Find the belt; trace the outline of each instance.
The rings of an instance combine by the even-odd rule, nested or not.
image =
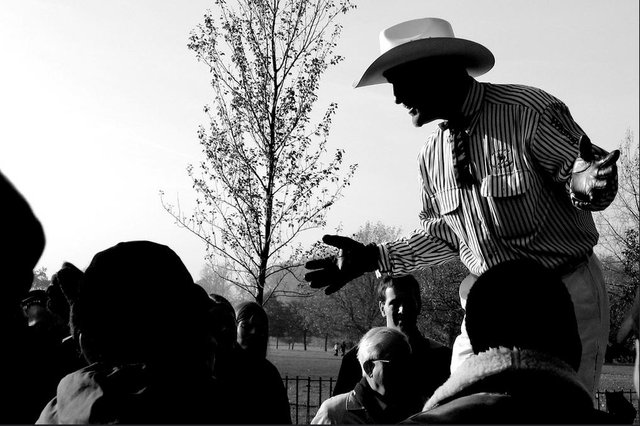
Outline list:
[[[591,248],[586,254],[580,257],[573,259],[571,259],[563,265],[560,266],[554,269],[554,272],[561,276],[564,276],[574,272],[578,267],[587,262],[593,253]]]

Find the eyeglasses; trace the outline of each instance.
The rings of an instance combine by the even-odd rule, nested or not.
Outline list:
[[[368,360],[373,363],[376,362],[380,362],[384,364],[388,364],[390,365],[394,364],[391,360],[383,359],[371,359],[373,360]]]

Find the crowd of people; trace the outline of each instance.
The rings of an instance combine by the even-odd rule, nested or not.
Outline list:
[[[235,308],[223,296],[207,293],[195,283],[181,260],[168,246],[148,241],[123,242],[97,253],[84,271],[67,262],[55,273],[47,290],[30,290],[34,268],[45,245],[44,231],[28,204],[7,179],[0,174],[0,195],[7,203],[2,215],[5,277],[1,325],[7,343],[0,356],[4,365],[0,422],[52,424],[81,423],[187,423],[291,424],[288,397],[278,370],[267,360],[268,318],[261,305],[246,301]],[[411,275],[379,280],[379,308],[387,326],[373,328],[343,357],[333,397],[324,401],[311,423],[320,424],[373,423],[616,423],[621,419],[594,408],[592,396],[578,376],[581,355],[581,342],[570,294],[558,275],[529,259],[504,262],[481,275],[469,292],[466,304],[466,327],[474,352],[450,375],[451,349],[423,336],[415,324],[421,308],[418,283]],[[623,333],[638,332],[637,311],[625,323]],[[512,286],[516,274],[522,285]]]
[[[398,24],[381,33],[382,54],[365,73],[357,86],[390,82],[397,102],[406,105],[416,127],[437,119],[444,119],[419,156],[423,195],[422,230],[398,241],[366,245],[342,236],[326,236],[323,241],[340,249],[338,255],[308,262],[310,286],[333,292],[365,272],[377,270],[387,274],[379,282],[379,308],[387,326],[373,328],[343,357],[334,394],[322,403],[312,423],[614,423],[627,420],[594,408],[593,395],[598,383],[609,331],[607,293],[598,260],[592,251],[598,237],[590,211],[605,209],[617,192],[616,152],[608,153],[592,145],[562,102],[537,88],[479,83],[473,78],[491,69],[494,55],[479,44],[455,37],[449,23],[433,17]],[[291,424],[288,397],[278,370],[266,357],[269,332],[268,318],[261,305],[250,301],[234,308],[222,295],[208,294],[195,283],[178,255],[168,246],[148,241],[126,241],[98,252],[85,270],[65,262],[46,290],[30,291],[34,270],[46,243],[41,224],[22,195],[0,173],[2,267],[4,283],[0,287],[0,329],[5,340],[1,355],[0,423],[186,423]],[[459,288],[465,319],[452,349],[423,336],[416,326],[421,307],[419,287],[411,272],[458,256],[471,272]],[[634,310],[617,339],[638,331],[638,299]]]

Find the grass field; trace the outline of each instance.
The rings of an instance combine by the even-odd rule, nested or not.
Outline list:
[[[334,356],[332,350],[325,352],[323,348],[309,346],[307,351],[302,350],[302,346],[298,345],[293,351],[281,346],[277,350],[274,345],[269,348],[268,358],[274,363],[283,377],[287,376],[292,377],[298,376],[303,377],[322,378],[337,377],[342,356]],[[607,364],[603,368],[599,390],[628,390],[633,389],[633,365],[613,365]]]

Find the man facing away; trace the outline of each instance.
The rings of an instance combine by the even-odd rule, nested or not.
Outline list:
[[[406,106],[414,126],[418,127],[438,119],[444,120],[427,140],[418,157],[422,187],[421,228],[408,237],[382,244],[365,245],[346,237],[326,235],[323,241],[340,249],[337,256],[308,262],[306,280],[315,288],[328,286],[325,293],[330,294],[364,272],[376,270],[400,275],[459,257],[471,273],[460,286],[461,305],[464,309],[467,294],[477,277],[491,267],[506,261],[523,258],[538,262],[561,276],[572,297],[582,343],[580,377],[592,393],[597,387],[608,339],[609,319],[608,298],[599,261],[592,251],[599,238],[590,212],[607,208],[617,192],[617,150],[609,154],[592,145],[563,102],[542,90],[528,86],[481,83],[473,78],[490,71],[495,62],[492,53],[481,44],[455,37],[449,22],[436,18],[424,18],[401,23],[385,30],[380,34],[381,54],[366,71],[355,87],[390,82],[396,103]],[[460,335],[454,344],[451,368],[452,372],[472,351],[463,321]],[[513,286],[519,285],[515,276]]]
[[[412,349],[410,364],[412,375],[411,379],[407,381],[407,386],[412,386],[414,392],[420,396],[423,402],[448,378],[451,353],[449,348],[423,336],[417,326],[417,319],[421,310],[421,302],[419,284],[413,276],[408,275],[394,278],[387,276],[379,283],[378,288],[379,307],[381,315],[385,318],[387,327],[403,332],[407,337]],[[346,353],[341,364],[333,395],[344,393],[353,389],[362,376],[360,366],[357,359],[357,346]]]
[[[399,422],[420,409],[421,402],[405,384],[412,374],[408,366],[411,352],[411,348],[405,335],[396,329],[384,327],[377,327],[368,331],[359,342],[357,356],[361,370],[361,379],[351,391],[331,397],[322,403],[316,415],[310,423],[315,424],[390,424]]]
[[[618,423],[614,417],[593,407],[591,396],[576,374],[581,356],[581,345],[570,295],[559,276],[530,260],[507,261],[491,268],[480,277],[471,289],[468,296],[466,325],[473,352],[427,402],[422,412],[411,417],[408,422],[435,424],[524,424],[569,424]],[[515,276],[519,276],[523,286],[512,286]]]

